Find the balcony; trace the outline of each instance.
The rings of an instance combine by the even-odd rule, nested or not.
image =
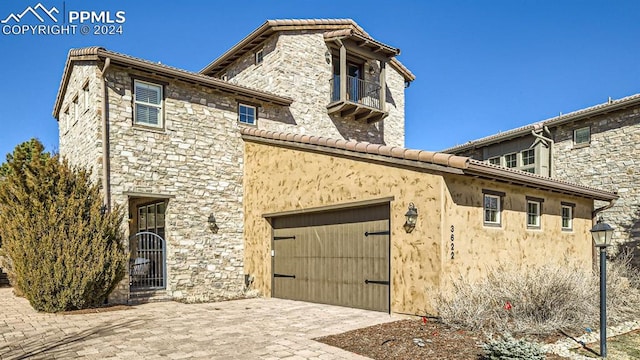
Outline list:
[[[368,123],[373,123],[383,119],[389,114],[384,110],[381,95],[381,87],[380,83],[367,81],[353,76],[346,76],[346,86],[341,86],[339,75],[335,75],[330,81],[330,92],[331,96],[330,103],[327,107],[329,115],[336,115],[342,117],[350,117],[357,121],[365,121]],[[341,89],[346,92],[342,97]]]

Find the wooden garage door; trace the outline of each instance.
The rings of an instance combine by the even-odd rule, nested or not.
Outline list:
[[[311,213],[281,217],[272,219],[273,231],[273,296],[283,298],[389,312],[389,204],[318,213]]]

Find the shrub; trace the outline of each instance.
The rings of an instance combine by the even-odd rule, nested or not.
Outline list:
[[[51,312],[79,309],[101,305],[125,274],[126,256],[122,246],[122,231],[123,211],[119,208],[103,216],[101,210],[102,202],[98,187],[90,182],[90,172],[80,169],[71,168],[66,161],[60,161],[59,156],[45,153],[42,145],[36,139],[17,147],[1,168],[4,176],[0,183],[0,230],[3,252],[11,261],[11,277],[13,286],[27,298],[36,310]]]
[[[529,342],[523,339],[516,340],[512,336],[507,334],[500,339],[490,341],[489,343],[483,344],[484,355],[484,359],[493,360],[544,360],[546,357],[544,351],[535,343]]]
[[[578,329],[587,326],[596,326],[599,318],[599,278],[577,269],[552,265],[546,265],[536,268],[517,268],[502,266],[488,270],[488,275],[480,281],[474,283],[461,279],[454,281],[453,298],[448,298],[441,296],[436,300],[435,307],[444,322],[454,326],[477,330],[483,330],[490,333],[503,332],[537,334],[547,334],[560,329]],[[640,289],[633,287],[632,279],[638,275],[634,268],[617,261],[609,261],[608,266],[607,288],[608,292],[608,319],[612,323],[635,319],[640,316]]]

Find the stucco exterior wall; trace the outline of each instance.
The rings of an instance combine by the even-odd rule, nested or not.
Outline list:
[[[301,209],[395,196],[390,205],[391,219],[391,311],[399,313],[422,313],[429,299],[425,289],[429,285],[438,286],[441,268],[440,245],[441,178],[435,175],[408,170],[384,167],[361,161],[245,142],[245,272],[255,277],[253,287],[269,297],[271,289],[271,226],[261,215],[268,213]],[[407,234],[403,228],[407,206],[413,201],[418,209],[424,211],[419,224],[411,234]]]
[[[549,263],[573,266],[583,269],[587,275],[591,270],[592,248],[590,232],[592,200],[577,197],[457,175],[445,175],[443,193],[444,202],[443,220],[443,262],[442,291],[450,292],[452,281],[462,277],[471,281],[478,280],[485,275],[488,268],[503,265],[522,267],[535,266]],[[501,227],[485,226],[483,220],[483,190],[491,190],[505,193],[502,203]],[[542,199],[541,224],[540,229],[527,229],[527,197]],[[561,202],[571,203],[575,205],[572,231],[563,231],[561,225]],[[451,248],[453,243],[453,260]]]
[[[571,124],[567,124],[554,129],[555,144],[553,154],[556,177],[581,184],[611,191],[617,191],[620,197],[612,208],[602,213],[605,221],[616,229],[612,241],[620,245],[620,250],[630,249],[635,255],[635,262],[640,266],[640,250],[637,246],[640,242],[640,163],[638,159],[640,152],[640,108],[637,107],[602,115]],[[591,128],[591,143],[587,146],[573,146],[573,130],[587,126]],[[605,204],[595,204],[600,207]]]
[[[397,313],[421,314],[434,312],[432,301],[439,292],[450,290],[451,280],[461,275],[475,280],[485,273],[487,267],[503,263],[538,265],[547,261],[561,264],[574,263],[589,271],[591,264],[590,222],[591,200],[478,179],[466,176],[433,173],[350,158],[245,141],[245,272],[255,276],[254,287],[269,296],[271,289],[271,228],[263,214],[390,197],[395,198],[391,203],[391,311]],[[483,226],[483,188],[505,192],[503,228],[488,228]],[[526,230],[526,195],[543,198],[542,230]],[[573,232],[561,232],[560,201],[574,202],[576,206]],[[418,209],[419,217],[415,230],[408,235],[403,228],[407,206],[412,201]],[[454,260],[450,256],[452,226],[454,226]]]
[[[327,106],[330,102],[330,82],[333,72],[333,64],[325,61],[325,53],[330,50],[325,42],[321,31],[306,31],[302,32],[289,32],[275,34],[266,40],[263,45],[255,48],[264,50],[264,62],[255,66],[254,52],[250,52],[229,65],[220,75],[226,73],[229,82],[234,83],[293,98],[289,111],[276,118],[263,118],[261,115],[257,126],[262,129],[292,133],[296,133],[369,142],[404,147],[404,78],[388,64],[386,68],[387,96],[387,109],[389,116],[382,121],[372,124],[327,115]],[[376,63],[374,74],[370,74],[365,70],[365,81],[378,81],[379,69]]]

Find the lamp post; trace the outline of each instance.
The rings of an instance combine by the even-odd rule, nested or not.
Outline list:
[[[606,341],[606,255],[607,251],[606,249],[610,244],[614,229],[609,225],[603,222],[601,217],[590,231],[596,248],[599,248],[600,252],[600,354],[601,358],[606,358],[607,354]]]

